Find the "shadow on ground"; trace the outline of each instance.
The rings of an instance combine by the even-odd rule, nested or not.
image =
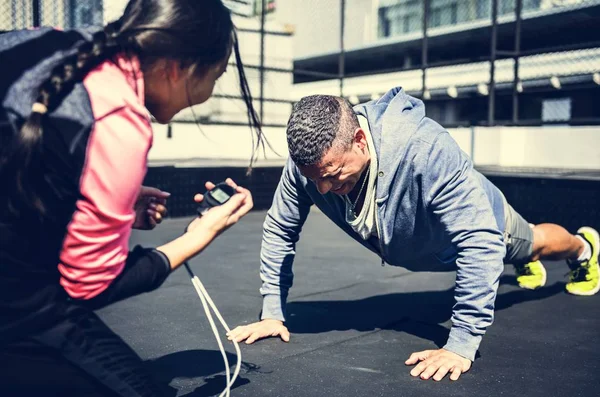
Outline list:
[[[185,384],[198,384],[198,380],[202,380],[203,384],[184,395],[191,397],[204,397],[218,395],[225,387],[224,363],[220,352],[211,350],[188,350],[173,353],[151,360],[146,361],[146,364],[168,396],[175,396],[178,389],[186,390]],[[241,374],[258,370],[256,365],[242,361],[241,372],[231,390],[250,383],[248,379],[244,378]],[[236,355],[227,353],[227,358],[233,370],[236,360]],[[173,383],[177,384],[175,389]]]
[[[454,289],[447,290],[388,294],[373,296],[358,300],[295,301],[288,304],[287,309],[289,319],[286,324],[292,333],[307,334],[352,330],[366,332],[381,329],[401,331],[431,341],[441,347],[448,338],[449,329],[441,324],[450,320],[454,301]],[[500,311],[521,303],[545,299],[564,292],[564,283],[557,283],[535,291],[518,289],[502,293],[497,296],[495,311]],[[500,283],[515,284],[514,277],[503,276]]]
[[[303,334],[315,334],[336,331],[354,330],[364,332],[382,329],[407,333],[433,342],[439,347],[443,346],[447,339],[449,330],[444,324],[450,319],[454,300],[454,292],[452,288],[447,290],[388,294],[373,296],[357,300],[335,300],[301,301],[289,302],[287,309],[289,318],[287,325],[292,333]],[[198,397],[218,395],[225,386],[222,357],[220,351],[204,350],[190,350],[173,353],[147,362],[149,368],[163,386],[167,388],[169,396],[175,396],[178,390],[186,392],[185,396]],[[545,299],[564,291],[564,283],[556,283],[536,291],[520,290],[512,290],[499,294],[496,301],[496,311],[500,311],[521,303]],[[256,364],[243,362],[241,374],[261,370]],[[249,384],[250,380],[240,375],[232,389]],[[502,276],[500,284],[515,285],[514,277]],[[236,359],[234,355],[228,353],[227,357],[232,366]],[[188,392],[186,385],[191,388],[199,383],[203,384]]]

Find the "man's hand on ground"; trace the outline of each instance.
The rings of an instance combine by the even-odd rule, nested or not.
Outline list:
[[[413,353],[405,363],[407,365],[413,365],[419,363],[411,370],[410,374],[415,377],[420,375],[421,379],[427,380],[433,376],[434,380],[439,381],[443,379],[448,372],[451,380],[457,380],[461,374],[467,372],[471,366],[471,361],[447,350],[440,349],[438,350],[427,350]]]
[[[227,334],[228,340],[234,340],[239,343],[245,340],[247,344],[251,344],[260,339],[271,337],[280,336],[283,341],[289,342],[290,338],[290,334],[287,328],[284,326],[282,321],[271,319],[265,319],[261,321],[243,326],[238,326],[229,333]]]

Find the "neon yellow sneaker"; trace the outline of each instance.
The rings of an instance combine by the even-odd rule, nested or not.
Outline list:
[[[598,232],[592,228],[588,227],[582,227],[578,230],[578,234],[586,240],[591,246],[591,259],[581,262],[567,262],[570,268],[570,281],[566,286],[567,292],[576,295],[590,296],[596,294],[600,289],[599,275],[600,273],[599,263],[600,245],[600,238]]]
[[[533,290],[544,286],[546,282],[547,276],[546,270],[542,263],[538,259],[538,261],[531,262],[523,265],[516,265],[514,266],[518,284],[521,288]]]

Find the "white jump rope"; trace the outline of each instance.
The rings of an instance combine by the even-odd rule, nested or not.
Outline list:
[[[219,321],[225,330],[229,333],[232,332],[224,320],[199,278],[194,274],[187,261],[183,263],[191,279],[191,281],[201,301],[212,330],[216,339],[225,364],[226,378],[226,387],[218,397],[229,397],[231,388],[238,376],[241,368],[241,352],[238,344],[233,338],[232,341],[236,350],[237,360],[235,370],[231,377],[229,363],[217,328],[208,306],[213,310]],[[204,199],[201,203],[198,212],[200,216],[207,210],[212,207],[222,205],[235,193],[235,189],[223,182],[218,184],[204,195]]]
[[[226,387],[218,397],[230,397],[230,389],[234,383],[238,376],[241,368],[241,353],[238,342],[233,339],[232,340],[236,351],[237,359],[235,370],[232,377],[230,377],[230,368],[226,353],[223,346],[219,333],[212,315],[209,309],[209,305],[214,312],[224,329],[229,333],[231,331],[227,324],[222,317],[199,278],[192,271],[187,262],[185,262],[184,265],[189,275],[197,293],[202,303],[205,312],[217,342],[224,361],[226,373]]]

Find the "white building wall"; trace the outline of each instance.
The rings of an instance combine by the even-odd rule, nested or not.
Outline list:
[[[577,169],[600,170],[600,153],[597,149],[600,145],[600,127],[547,126],[549,127],[496,127],[492,128],[456,129],[450,130],[451,134],[466,153],[472,155],[476,165],[489,165],[511,167],[570,168]],[[470,136],[474,132],[474,140]],[[474,142],[474,148],[470,143]]]
[[[149,154],[150,165],[169,164],[181,165],[185,164],[198,166],[203,164],[203,160],[217,160],[239,164],[246,165],[252,155],[252,131],[247,127],[236,127],[216,125],[200,125],[200,129],[194,124],[173,123],[172,127],[172,138],[167,138],[167,126],[163,125],[153,124],[154,139],[152,148]],[[261,150],[259,154],[259,164],[282,165],[288,157],[287,144],[284,130],[280,128],[272,128],[266,127],[262,130],[274,150],[267,148],[266,159]]]

